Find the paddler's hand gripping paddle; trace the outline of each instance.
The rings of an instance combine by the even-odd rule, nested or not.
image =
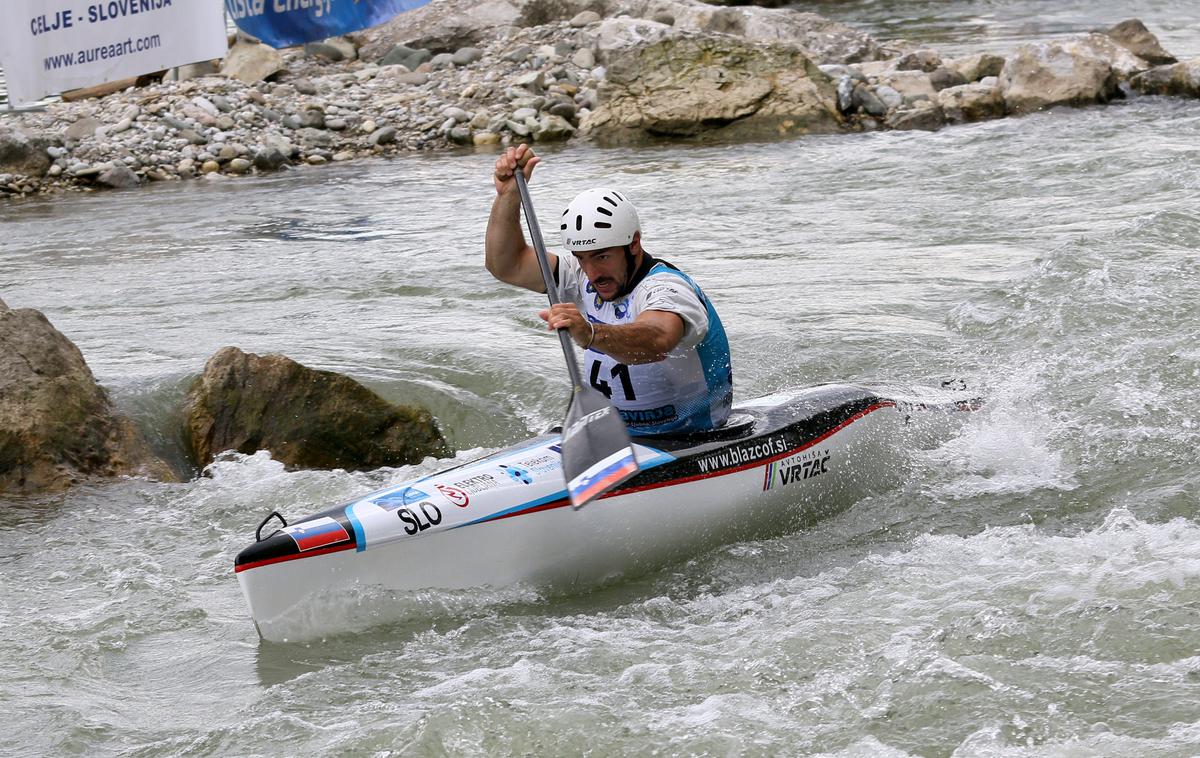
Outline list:
[[[558,334],[572,384],[572,393],[562,431],[561,456],[567,491],[573,507],[577,509],[637,473],[638,467],[628,432],[622,419],[604,395],[583,383],[574,352],[574,344],[567,329],[559,328]],[[518,165],[514,172],[527,225],[551,306],[559,303],[549,262],[524,175],[523,167]]]

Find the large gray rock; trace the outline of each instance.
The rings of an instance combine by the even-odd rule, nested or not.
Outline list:
[[[304,51],[306,55],[322,58],[333,62],[348,60],[353,60],[357,58],[357,50],[353,42],[344,37],[333,37],[324,40],[305,44]]]
[[[350,378],[332,372],[311,370],[281,355],[257,356],[228,346],[214,354],[188,392],[185,408],[185,436],[197,464],[206,465],[219,452],[230,450],[251,454],[263,448],[289,467],[363,469],[413,464],[428,456],[446,456],[450,451],[428,410],[391,404]]]
[[[1076,54],[1090,56],[1107,64],[1124,80],[1135,74],[1147,70],[1152,67],[1150,63],[1134,54],[1124,47],[1118,44],[1110,36],[1100,33],[1089,33],[1070,40],[1063,44],[1067,50]]]
[[[439,0],[396,16],[391,21],[363,32],[364,42],[360,46],[360,55],[366,60],[378,60],[389,54],[396,44],[439,52],[453,52],[463,47],[476,46],[526,24],[519,23],[521,12],[517,5],[525,5],[530,0],[486,0],[479,2],[468,0]]]
[[[1177,59],[1163,48],[1155,35],[1138,19],[1131,19],[1121,22],[1107,31],[1108,36],[1135,55],[1155,66],[1176,63]]]
[[[1200,58],[1195,58],[1187,61],[1156,67],[1135,76],[1131,79],[1130,84],[1134,89],[1145,94],[1191,97],[1195,98],[1200,97]]]
[[[286,70],[281,54],[276,50],[264,44],[240,40],[230,49],[222,64],[221,73],[247,83],[259,82]]]
[[[874,60],[884,56],[882,48],[867,34],[841,23],[815,14],[786,8],[776,9],[743,6],[729,7],[714,7],[698,0],[614,0],[616,4],[607,15],[614,16],[621,12],[643,20],[670,16],[676,29],[731,34],[753,40],[787,43],[801,47],[808,58],[818,63],[849,63]]]
[[[663,137],[690,137],[717,131],[723,138],[754,139],[812,132],[831,132],[841,129],[835,84],[795,47],[766,43],[754,43],[727,36],[691,34],[670,30],[656,41],[611,50],[598,108],[585,116],[580,131],[600,143],[631,144]]]
[[[1106,102],[1118,94],[1118,78],[1111,64],[1089,53],[1056,41],[1022,46],[1007,58],[999,81],[1008,112],[1021,114],[1059,105],[1079,105]]]
[[[128,475],[147,475],[166,480],[174,479],[168,467],[154,456],[131,422],[115,414],[106,392],[97,385],[78,348],[50,324],[43,314],[33,309],[10,309],[0,302],[0,492],[27,494],[60,490],[89,478]]]
[[[946,66],[962,75],[967,83],[976,82],[988,76],[999,76],[1004,66],[1004,57],[988,53],[980,53],[974,55],[945,61]]]
[[[31,137],[19,129],[0,125],[0,173],[13,173],[31,176],[42,176],[52,163],[46,151],[49,146],[56,144],[42,137]]]
[[[138,176],[127,166],[123,163],[118,162],[101,172],[96,179],[96,183],[115,189],[124,189],[138,186],[141,182]]]
[[[998,86],[991,86],[976,82],[945,89],[938,92],[938,101],[947,122],[957,123],[981,121],[1001,118],[1007,113],[1004,97]]]

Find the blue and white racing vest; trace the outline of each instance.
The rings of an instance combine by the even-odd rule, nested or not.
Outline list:
[[[559,254],[556,276],[559,299],[576,304],[588,319],[597,324],[618,325],[631,323],[645,310],[667,311],[677,314],[685,324],[683,338],[664,360],[638,365],[622,364],[595,348],[584,351],[583,377],[595,388],[609,397],[633,435],[666,434],[709,430],[721,426],[728,418],[732,403],[732,371],[728,341],[723,325],[710,301],[690,277],[669,264],[645,255],[639,279],[630,293],[611,303],[600,298],[572,254]]]

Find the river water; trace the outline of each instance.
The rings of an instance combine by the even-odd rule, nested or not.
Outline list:
[[[955,437],[915,458],[904,483],[799,533],[727,547],[605,589],[572,597],[543,597],[531,590],[424,594],[375,607],[367,597],[330,610],[332,632],[310,643],[261,644],[243,606],[231,564],[268,510],[300,515],[446,463],[364,473],[287,472],[264,455],[226,458],[186,484],[115,481],[47,500],[5,502],[0,527],[0,755],[235,755],[690,754],[886,756],[1191,756],[1200,751],[1200,395],[1200,210],[1200,102],[1143,98],[925,133],[826,136],[769,144],[550,153],[532,185],[544,221],[584,185],[618,183],[640,204],[648,249],[685,267],[715,300],[731,338],[740,398],[832,380],[928,385],[960,377],[989,400]],[[461,153],[306,169],[251,180],[159,185],[137,191],[10,202],[0,213],[0,296],[12,307],[38,307],[81,348],[97,377],[166,455],[178,457],[175,410],[189,380],[221,345],[284,353],[312,366],[349,373],[389,398],[428,404],[465,460],[558,423],[568,393],[557,342],[538,328],[539,297],[494,284],[481,265],[492,155]],[[940,27],[921,13],[975,14],[980,3],[912,4],[910,38]],[[1181,3],[1147,3],[1146,22],[1161,28],[1196,10]],[[1200,50],[1200,25],[1174,32],[1177,52]],[[886,32],[888,16],[867,3],[857,9]],[[1120,19],[1095,13],[1078,24],[1099,27]]]

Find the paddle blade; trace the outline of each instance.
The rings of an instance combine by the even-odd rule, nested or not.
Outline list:
[[[625,424],[618,413],[601,393],[589,387],[576,387],[563,426],[561,453],[568,494],[574,508],[579,508],[637,473],[638,466]]]

